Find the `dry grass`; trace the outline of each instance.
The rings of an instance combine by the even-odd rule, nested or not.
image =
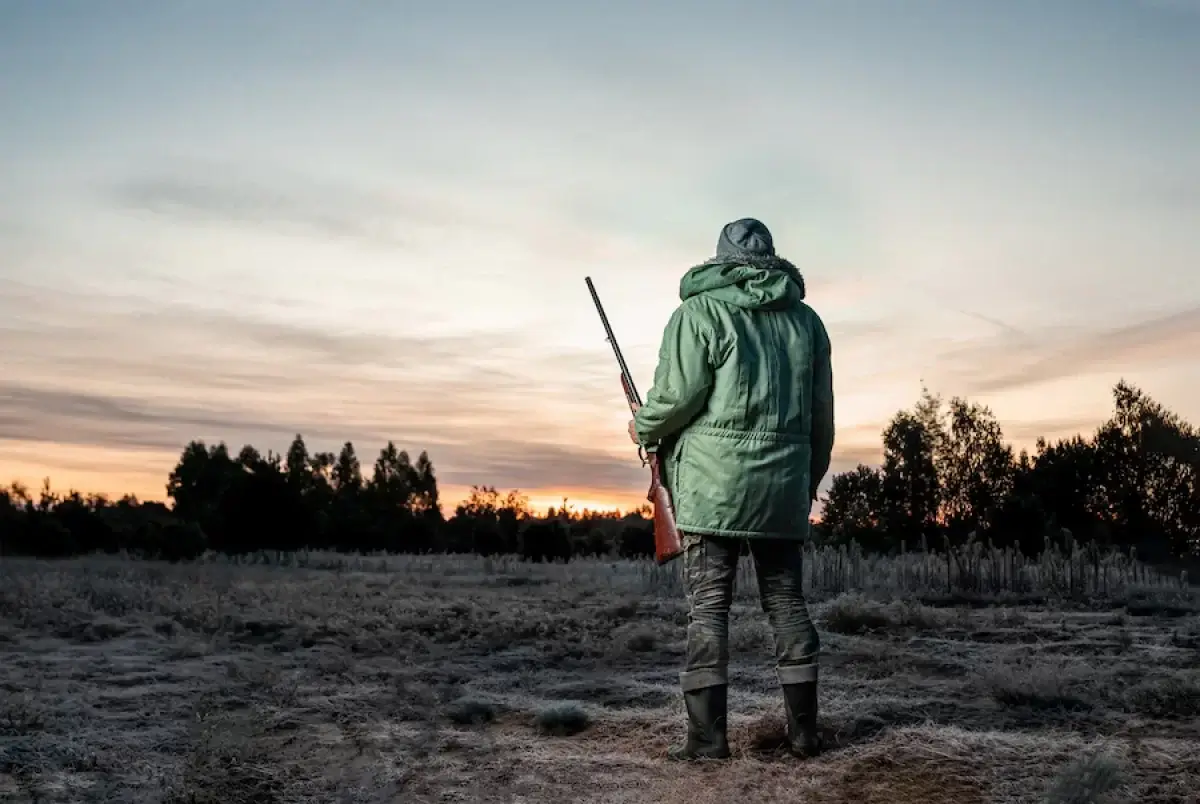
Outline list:
[[[0,559],[0,801],[273,804],[299,802],[547,801],[652,802],[803,801],[824,804],[1019,802],[1189,802],[1200,788],[1200,617],[1186,591],[1128,588],[1109,603],[951,607],[943,600],[889,599],[881,586],[812,602],[823,636],[822,724],[831,750],[818,760],[798,764],[779,751],[783,727],[768,630],[743,574],[733,616],[732,763],[682,769],[665,761],[665,748],[684,730],[678,678],[687,614],[669,570],[622,562],[585,561],[539,566],[469,558],[347,559],[307,556],[303,566],[238,565],[222,562],[174,566],[96,558],[57,562]]]

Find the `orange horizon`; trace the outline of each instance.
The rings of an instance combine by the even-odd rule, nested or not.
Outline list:
[[[101,495],[113,501],[130,494],[140,501],[171,504],[166,492],[168,478],[178,459],[178,454],[114,451],[97,447],[81,447],[44,442],[25,444],[18,452],[19,463],[13,468],[3,467],[0,483],[5,488],[18,482],[36,497],[47,478],[52,492],[62,494],[77,491],[84,495]],[[632,488],[627,492],[604,491],[575,487],[543,487],[523,488],[495,485],[496,490],[503,497],[513,490],[524,496],[534,513],[543,514],[549,508],[560,508],[564,497],[573,511],[633,511],[646,502],[645,489]],[[439,494],[442,508],[448,517],[458,505],[469,498],[472,485],[439,483]],[[11,450],[19,448],[10,442],[0,445]],[[480,482],[474,485],[481,487],[494,485]]]
[[[624,513],[635,511],[647,502],[644,493],[632,492],[616,495],[584,489],[558,489],[554,488],[518,489],[496,486],[496,490],[502,498],[514,491],[523,496],[532,512],[542,516],[549,508],[560,509],[565,498],[569,510],[578,513],[586,510],[605,513],[615,510]],[[141,502],[156,502],[171,506],[172,502],[166,493],[166,479],[152,491],[150,487],[136,488],[119,488],[115,486],[91,486],[68,482],[58,483],[51,474],[38,477],[18,475],[0,480],[4,488],[10,488],[12,484],[19,484],[35,497],[41,490],[45,481],[49,480],[51,493],[62,495],[76,491],[85,496],[97,495],[115,502],[128,494]],[[472,486],[439,486],[439,501],[445,517],[452,516],[457,506],[469,499]]]
[[[528,490],[504,488],[497,486],[496,490],[502,498],[512,491],[524,496],[532,513],[539,516],[546,514],[549,509],[560,509],[565,498],[569,510],[576,514],[585,511],[601,513],[618,512],[626,515],[648,504],[644,492],[632,492],[621,495],[606,495],[583,489],[557,489],[549,488]],[[10,488],[12,484],[21,484],[35,498],[48,477],[51,492],[59,495],[77,491],[84,496],[97,495],[114,502],[129,494],[142,503],[154,502],[173,505],[166,493],[166,482],[161,483],[161,491],[157,493],[82,487],[76,484],[58,484],[51,475],[36,479],[19,476],[0,479],[3,488]],[[453,516],[456,507],[470,498],[471,486],[439,486],[440,506],[446,519]],[[816,503],[811,518],[820,522],[820,503]]]
[[[137,449],[118,449],[51,442],[9,441],[0,439],[0,451],[13,461],[0,468],[0,488],[15,482],[22,484],[36,497],[47,477],[53,493],[63,494],[75,491],[85,495],[97,494],[114,501],[131,494],[140,501],[171,504],[166,492],[169,475],[179,461],[179,452]],[[559,509],[565,496],[571,511],[631,512],[647,504],[648,474],[644,481],[624,491],[595,489],[576,486],[541,486],[522,488],[482,480],[473,484],[439,483],[440,505],[445,516],[451,516],[458,505],[469,498],[473,486],[494,487],[502,498],[513,490],[525,497],[532,512],[541,516],[550,508]],[[847,428],[851,437],[835,453],[835,462],[878,465],[882,457],[882,444],[867,445],[864,438],[866,430],[874,431],[875,425]],[[1033,449],[1032,438],[1007,438],[1014,450]],[[1076,428],[1047,428],[1057,435]],[[820,502],[814,506],[813,519],[820,520]],[[431,455],[438,475],[437,455]],[[364,474],[369,477],[370,467],[364,466]]]
[[[44,441],[17,441],[0,439],[0,453],[8,460],[0,468],[0,487],[19,481],[36,497],[45,478],[49,478],[52,492],[63,494],[74,490],[86,495],[95,493],[114,501],[129,494],[141,501],[171,504],[166,493],[167,479],[179,460],[179,451],[173,450],[104,447]],[[646,504],[646,491],[649,475],[626,490],[544,485],[524,488],[479,480],[473,486],[493,486],[502,497],[514,490],[524,496],[533,512],[541,516],[550,508],[559,508],[565,496],[572,511],[634,511]],[[841,427],[842,442],[836,450],[831,475],[859,462],[878,466],[882,458],[882,443],[873,435],[884,426],[878,423]],[[438,482],[441,507],[447,517],[470,496],[472,484]],[[1052,438],[1089,430],[1082,422],[1054,421],[1037,432]],[[1015,451],[1035,448],[1031,431],[1005,438]],[[433,452],[435,475],[441,476],[437,455]],[[814,507],[813,518],[819,520],[820,502]],[[1086,425],[1095,426],[1103,417],[1098,416]],[[371,474],[369,461],[363,468],[366,475]]]

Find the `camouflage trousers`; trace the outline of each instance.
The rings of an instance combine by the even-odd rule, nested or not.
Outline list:
[[[728,683],[729,641],[729,617],[741,539],[688,534],[684,540],[683,570],[685,591],[689,605],[685,670],[680,675],[681,689],[689,691]],[[782,685],[817,681],[819,638],[803,595],[802,584],[803,553],[801,542],[778,539],[749,539],[748,546],[756,568],[761,607],[767,616],[774,635],[777,678]]]

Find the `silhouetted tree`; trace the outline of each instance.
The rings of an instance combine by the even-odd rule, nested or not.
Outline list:
[[[186,445],[166,482],[171,507],[126,496],[114,503],[100,496],[55,492],[47,479],[36,495],[17,483],[0,490],[0,554],[57,557],[97,551],[171,560],[193,559],[209,549],[229,553],[294,550],[311,547],[349,551],[466,552],[519,555],[533,561],[554,561],[582,555],[652,557],[654,546],[649,506],[624,515],[575,509],[567,500],[535,517],[524,494],[480,485],[443,520],[436,471],[424,450],[414,462],[391,441],[381,450],[367,478],[350,441],[337,452],[312,451],[298,433],[282,455],[244,445],[234,459],[223,442],[211,447],[198,440]],[[878,552],[964,541],[970,533],[1033,555],[1048,545],[1066,546],[1066,533],[1078,543],[1138,550],[1139,557],[1165,561],[1200,554],[1200,432],[1124,380],[1113,387],[1114,414],[1095,433],[1049,443],[1040,439],[1033,454],[1013,455],[990,408],[955,397],[946,405],[925,388],[913,409],[897,412],[882,434],[883,460],[879,468],[862,465],[833,477],[814,538]]]
[[[353,443],[346,441],[339,454],[332,472],[332,485],[338,495],[356,498],[363,488],[363,480],[360,463],[356,455]]]
[[[1111,524],[1120,543],[1127,545],[1137,544],[1141,555],[1156,560],[1196,551],[1200,536],[1200,480],[1195,463],[1189,459],[1187,444],[1195,439],[1195,430],[1132,385],[1122,381],[1114,389],[1114,414],[1100,428],[1093,441],[1097,459],[1095,513]]]
[[[287,481],[301,493],[305,492],[312,485],[312,475],[309,452],[306,444],[301,434],[296,434],[287,451],[285,464]]]
[[[418,515],[440,519],[441,515],[439,497],[436,478],[432,463],[427,453],[422,450],[413,469],[412,481],[413,489],[413,501],[412,510]]]
[[[330,503],[327,531],[324,541],[325,546],[348,552],[363,549],[371,542],[372,531],[370,513],[364,507],[364,483],[361,466],[352,443],[348,441],[343,444],[331,472],[332,497]]]
[[[653,522],[649,517],[640,512],[626,516],[622,520],[622,526],[618,536],[617,552],[621,556],[627,558],[652,558],[655,553]]]
[[[544,562],[569,559],[571,552],[571,543],[569,525],[561,518],[549,518],[540,520],[530,520],[521,528],[519,536],[519,553],[521,557],[534,562]]]
[[[215,534],[222,532],[222,524],[219,520],[218,509],[219,503],[233,476],[234,463],[230,458],[226,447],[223,442],[210,449],[201,441],[192,441],[185,447],[179,462],[168,478],[167,495],[173,500],[175,513],[183,519],[197,522],[206,533]],[[221,550],[219,539],[214,541],[214,546]]]
[[[940,440],[936,464],[937,468],[940,503],[940,521],[944,524],[953,543],[961,543],[972,530],[982,534],[994,526],[1014,487],[1016,467],[1011,447],[1004,443],[1000,426],[989,408],[955,397],[949,404],[949,426]]]
[[[1043,536],[1050,526],[1051,518],[1046,511],[1043,500],[1037,492],[1038,477],[1036,473],[1037,469],[1033,460],[1023,449],[1013,466],[1012,487],[995,515],[993,531],[989,536],[997,547],[1017,547],[1024,555],[1036,555],[1043,544]]]
[[[1095,539],[1103,544],[1108,544],[1108,536],[1097,525],[1097,499],[1100,467],[1099,456],[1094,444],[1079,436],[1049,444],[1043,439],[1038,439],[1032,465],[1017,479],[1027,490],[1027,494],[1035,500],[1041,517],[1037,527],[1022,532],[1018,539],[1023,551],[1032,554],[1039,549],[1043,530],[1053,531],[1064,527],[1086,540]]]
[[[835,475],[832,479],[830,488],[823,501],[821,519],[829,541],[836,544],[845,544],[855,540],[868,551],[885,551],[895,546],[889,542],[885,528],[886,518],[886,500],[884,490],[884,474],[879,470],[860,464],[853,470]]]
[[[529,518],[530,514],[527,497],[514,490],[503,499],[494,487],[482,486],[473,486],[467,499],[457,506],[454,516],[450,522],[451,551],[474,552],[484,555],[518,554],[518,534],[521,522]]]
[[[941,399],[924,390],[920,400],[912,412],[902,411],[895,416],[883,433],[882,493],[883,497],[883,530],[888,533],[891,547],[915,543],[936,532],[939,511],[940,482],[935,461],[943,446],[945,436],[940,417]]]
[[[363,493],[364,507],[369,511],[372,524],[372,549],[399,552],[424,552],[433,546],[426,543],[426,531],[415,527],[412,506],[416,476],[407,452],[398,449],[390,440],[376,459],[372,477],[367,483]]]

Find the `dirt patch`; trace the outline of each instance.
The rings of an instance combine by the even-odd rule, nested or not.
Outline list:
[[[850,804],[895,804],[899,802],[921,802],[925,804],[982,804],[987,800],[981,784],[971,781],[969,764],[947,761],[938,765],[893,756],[873,755],[851,761],[848,768],[839,775],[835,784],[840,792],[826,801]]]

